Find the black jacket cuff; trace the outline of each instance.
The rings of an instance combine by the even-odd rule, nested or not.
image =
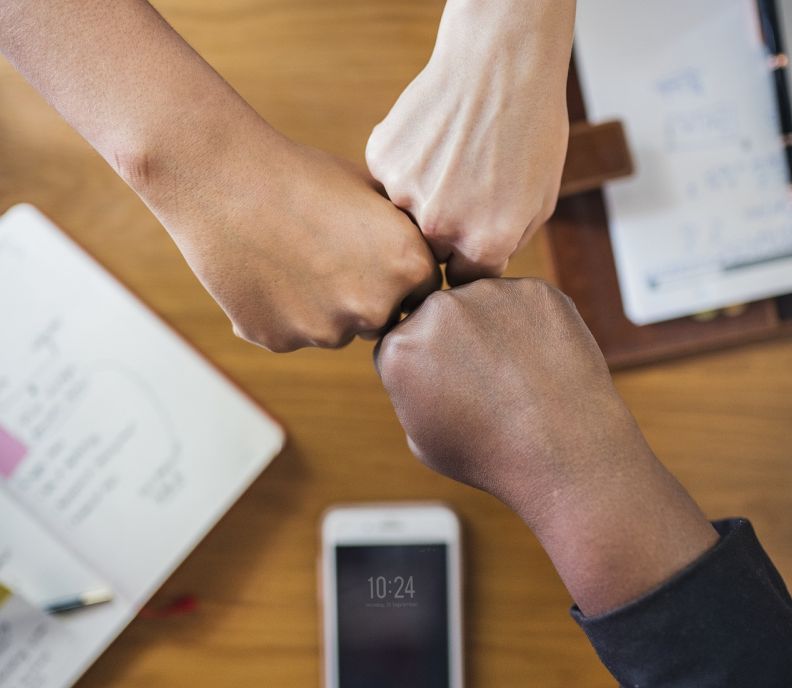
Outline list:
[[[753,686],[767,688],[792,686],[792,600],[782,579],[760,544],[750,523],[742,518],[713,523],[721,538],[713,548],[661,586],[627,605],[599,616],[585,617],[576,606],[570,612],[587,635],[604,664],[623,686],[665,686],[706,688],[711,686],[720,688]]]

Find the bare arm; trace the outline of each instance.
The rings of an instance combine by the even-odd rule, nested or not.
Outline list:
[[[537,280],[485,280],[434,295],[381,341],[377,366],[416,455],[431,468],[493,494],[515,510],[538,536],[579,608],[572,610],[603,661],[621,685],[693,687],[792,686],[792,600],[780,576],[746,521],[739,519],[711,526],[691,497],[655,457],[614,388],[602,355],[571,302],[560,292]]]
[[[0,5],[0,50],[138,193],[167,228],[199,278],[229,316],[240,336],[277,351],[286,351],[306,345],[339,346],[358,334],[373,336],[394,317],[406,297],[433,289],[436,269],[429,250],[411,222],[375,191],[369,178],[345,162],[295,144],[273,130],[144,0],[49,0],[45,2],[7,0]]]
[[[258,121],[256,113],[173,31],[148,2],[141,0],[53,0],[46,2],[7,0],[0,9],[0,48],[9,60],[89,143],[133,186],[144,187],[154,178],[176,173],[186,157],[197,153],[198,139],[211,132],[216,135],[240,121]],[[275,142],[277,135],[271,128],[257,122],[258,128]]]
[[[470,285],[432,295],[425,304],[384,338],[378,354],[378,368],[415,453],[433,469],[491,493],[515,510],[537,535],[575,601],[586,615],[595,615],[632,601],[667,580],[715,544],[716,532],[681,485],[657,460],[614,388],[602,356],[574,307],[564,295],[538,280],[482,280]]]
[[[383,183],[392,200],[414,216],[440,261],[448,261],[447,275],[453,285],[484,276],[499,276],[510,258],[533,234],[555,209],[568,140],[566,85],[571,52],[576,0],[447,0],[433,55],[424,69],[405,90],[386,117],[373,131],[366,152],[371,173]]]

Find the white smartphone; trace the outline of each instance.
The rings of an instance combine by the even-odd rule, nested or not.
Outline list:
[[[320,587],[323,609],[323,668],[325,688],[463,688],[461,541],[459,520],[451,509],[440,504],[383,504],[335,507],[326,512],[321,525]]]

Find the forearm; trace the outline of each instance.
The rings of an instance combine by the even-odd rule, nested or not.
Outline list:
[[[0,50],[63,116],[144,197],[157,194],[157,180],[181,175],[186,168],[200,166],[201,158],[223,148],[224,139],[247,120],[277,137],[218,74],[185,43],[145,0],[49,0],[45,2],[6,0],[0,8]]]
[[[479,56],[487,63],[483,66],[489,71],[495,63],[501,63],[514,59],[533,71],[539,69],[547,77],[548,83],[557,84],[564,93],[572,47],[576,9],[576,0],[448,0],[441,27],[438,41],[453,41],[469,28],[475,36],[464,48],[468,52]]]
[[[623,439],[617,456],[610,446],[606,456],[598,457],[598,442],[592,441],[583,450],[590,454],[590,461],[580,475],[558,476],[557,487],[547,491],[547,498],[522,510],[547,552],[579,608],[588,616],[612,610],[640,597],[665,582],[717,543],[717,534],[688,493],[654,456],[630,417],[625,416],[622,427],[605,428],[604,433],[619,433]]]

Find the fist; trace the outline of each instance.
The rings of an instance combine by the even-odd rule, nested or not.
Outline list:
[[[398,318],[405,304],[417,303],[439,285],[439,268],[419,231],[406,215],[376,191],[370,176],[340,158],[281,139],[258,123],[238,146],[227,145],[215,156],[210,175],[193,182],[196,192],[159,194],[157,203],[149,203],[172,234],[194,272],[227,314],[237,336],[273,351],[284,352],[307,346],[335,348],[346,344],[357,335],[374,340]]]
[[[541,517],[559,490],[568,493],[609,469],[621,470],[621,458],[648,451],[639,430],[615,390],[602,354],[569,298],[543,281],[491,279],[431,295],[422,306],[382,339],[376,354],[376,365],[415,455],[432,469],[497,496],[530,523]]]
[[[503,274],[509,259],[554,212],[567,149],[569,129],[565,90],[568,49],[560,68],[548,68],[550,61],[526,36],[525,29],[514,26],[515,17],[525,10],[512,8],[512,12],[497,11],[498,16],[474,17],[450,3],[443,18],[435,50],[427,66],[402,94],[387,116],[372,132],[365,152],[371,174],[382,184],[391,200],[415,219],[439,262],[447,262],[447,278],[452,285]]]

